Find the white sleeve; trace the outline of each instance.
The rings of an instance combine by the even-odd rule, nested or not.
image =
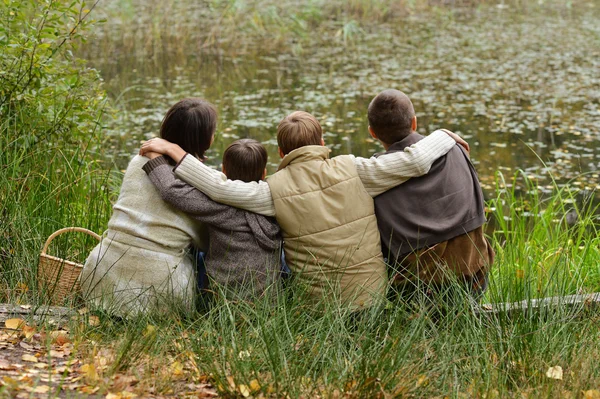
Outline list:
[[[369,194],[374,197],[406,181],[410,178],[421,176],[427,173],[435,160],[444,155],[456,145],[456,141],[441,130],[437,130],[430,135],[417,143],[405,148],[403,152],[399,152],[368,158],[355,157],[354,159],[361,181]]]
[[[214,201],[249,211],[267,216],[275,216],[275,209],[269,186],[265,181],[255,182],[243,182],[238,180],[234,181],[227,179],[226,175],[203,164],[202,162],[190,155],[186,155],[175,169],[175,173],[177,177],[200,190]]]

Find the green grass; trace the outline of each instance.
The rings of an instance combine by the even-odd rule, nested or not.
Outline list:
[[[99,323],[88,323],[85,316],[71,321],[68,328],[74,345],[73,355],[84,364],[95,364],[99,376],[90,380],[102,396],[115,388],[115,376],[136,376],[135,390],[142,396],[174,394],[191,382],[210,382],[226,397],[256,396],[303,398],[424,397],[581,397],[581,391],[600,388],[598,314],[584,306],[543,310],[509,317],[502,315],[480,316],[473,313],[472,305],[456,286],[451,288],[456,295],[432,300],[421,297],[410,303],[385,303],[357,317],[326,300],[316,306],[308,305],[300,288],[291,284],[273,300],[257,299],[254,303],[229,301],[219,294],[210,309],[190,314],[149,315],[130,320],[118,320],[98,310]],[[16,90],[7,97],[1,89],[0,156],[0,302],[42,305],[48,300],[37,288],[37,266],[40,249],[48,236],[59,228],[75,225],[103,232],[119,189],[120,173],[105,159],[101,107],[87,100],[102,93],[97,80],[91,80],[89,94],[85,84],[59,92],[35,91],[19,86],[21,69],[13,69]],[[568,186],[555,186],[552,194],[541,196],[528,178],[507,181],[499,174],[495,196],[488,203],[491,241],[497,255],[485,301],[497,303],[600,290],[600,261],[596,197],[585,197]],[[83,261],[94,241],[70,234],[57,241],[50,252],[57,256]],[[360,33],[362,14],[386,11],[356,9],[358,2],[350,2],[338,12],[347,18],[335,27],[347,42]],[[269,32],[273,24],[296,30],[286,17],[267,9],[249,20],[257,31]],[[73,81],[62,76],[63,63],[56,69],[42,69],[43,86],[54,87],[53,81]],[[232,24],[244,11],[243,2],[230,1]],[[564,371],[563,380],[548,379],[546,370],[559,365]],[[313,19],[328,18],[314,1],[314,7],[296,11],[314,13]],[[152,34],[160,38],[165,25],[158,19]],[[140,44],[146,50],[161,43],[151,38]],[[0,397],[11,397],[10,389],[0,386]],[[27,42],[23,57],[36,52]],[[216,31],[213,36],[216,43],[224,32]],[[38,328],[52,330],[52,325],[42,323]],[[54,61],[44,58],[44,66]],[[79,121],[86,114],[86,124]]]
[[[548,309],[508,318],[504,315],[480,316],[473,314],[471,303],[458,291],[449,300],[418,298],[410,303],[387,303],[358,317],[328,301],[309,307],[300,289],[291,285],[274,300],[258,299],[255,303],[229,301],[219,294],[211,309],[193,314],[150,315],[123,322],[99,311],[100,324],[95,326],[73,321],[70,331],[83,364],[109,359],[109,367],[98,366],[99,378],[92,382],[108,393],[114,376],[134,374],[140,382],[135,388],[140,394],[151,388],[165,395],[184,381],[210,381],[224,396],[239,397],[251,391],[254,396],[327,397],[514,397],[522,394],[537,397],[578,396],[582,390],[596,389],[600,383],[600,369],[596,368],[600,338],[597,314],[584,307]],[[600,260],[596,230],[597,210],[566,187],[556,189],[555,194],[542,198],[532,189],[529,194],[518,195],[514,186],[499,176],[496,197],[488,202],[490,221],[495,227],[491,237],[497,256],[486,301],[504,302],[598,290],[598,266]],[[14,190],[16,201],[4,202],[4,214],[10,215],[9,241],[15,250],[3,264],[3,301],[40,304],[44,301],[35,290],[37,256],[45,237],[55,228],[75,224],[101,231],[105,225],[110,201],[118,188],[102,189],[112,171],[77,164],[63,152],[47,150],[18,155],[4,168],[2,187]],[[34,158],[29,172],[17,182],[15,166]],[[545,375],[551,366],[563,367],[564,380],[552,380]],[[574,211],[579,215],[575,224],[567,224],[565,214]],[[19,291],[21,282],[32,288],[27,292]],[[73,244],[64,243],[65,250]]]
[[[111,200],[115,194],[109,190],[115,171],[108,169],[99,161],[93,161],[87,153],[89,147],[71,147],[39,146],[27,152],[21,151],[15,142],[9,140],[14,136],[4,129],[0,132],[0,158],[3,168],[0,178],[0,188],[2,224],[2,236],[0,240],[0,253],[2,264],[0,302],[19,301],[24,290],[35,288],[38,257],[45,241],[51,233],[63,227],[80,226],[99,232],[106,228],[107,217],[111,210]],[[57,238],[49,248],[48,254],[79,261],[85,260],[92,239],[79,233],[69,233]]]

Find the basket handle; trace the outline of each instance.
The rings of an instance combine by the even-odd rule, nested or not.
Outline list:
[[[69,232],[82,232],[90,235],[99,241],[102,240],[100,236],[94,232],[84,228],[76,227],[68,227],[59,230],[50,235],[45,243],[41,253],[43,255],[45,255],[48,248],[52,240],[62,233]]]

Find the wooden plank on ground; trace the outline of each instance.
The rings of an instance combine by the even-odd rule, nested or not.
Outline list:
[[[4,323],[7,319],[14,318],[32,319],[35,321],[44,321],[51,324],[60,325],[67,323],[71,317],[77,314],[77,312],[71,308],[52,306],[45,306],[35,307],[31,305],[0,304],[0,323]]]
[[[520,313],[523,314],[542,309],[571,308],[575,307],[588,308],[600,307],[600,292],[596,293],[560,296],[550,297],[535,299],[525,300],[517,302],[507,303],[483,304],[475,312],[479,314],[505,314],[512,315]]]

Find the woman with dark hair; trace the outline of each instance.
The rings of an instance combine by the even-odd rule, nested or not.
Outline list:
[[[85,297],[95,305],[119,316],[131,316],[141,312],[166,310],[178,306],[189,310],[194,303],[196,281],[193,258],[189,252],[190,245],[206,250],[208,243],[206,229],[203,224],[164,202],[142,168],[148,162],[148,158],[136,155],[130,162],[123,179],[120,193],[102,240],[89,255],[81,274],[80,281]],[[203,99],[189,98],[180,101],[171,107],[162,121],[160,132],[162,138],[176,143],[197,158],[203,158],[205,152],[213,142],[217,119],[217,113],[213,105]]]

